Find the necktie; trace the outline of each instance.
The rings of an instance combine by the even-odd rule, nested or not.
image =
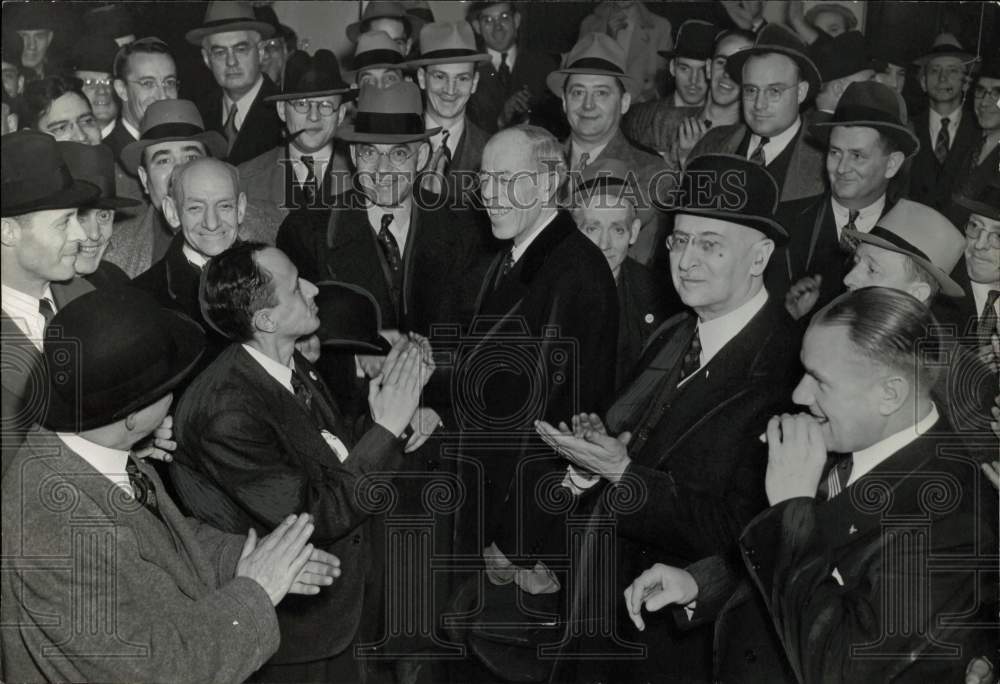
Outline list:
[[[702,349],[698,329],[696,328],[689,347],[682,360],[681,375],[679,380],[683,380],[697,371],[700,367],[700,356]]]
[[[231,151],[236,139],[238,132],[235,121],[238,108],[236,104],[233,104],[230,108],[229,113],[224,126],[224,132],[228,142],[228,150]]]
[[[580,155],[578,163],[578,171],[584,171],[589,163],[589,152],[585,152]]]
[[[39,313],[44,318],[46,327],[48,326],[55,314],[54,306],[51,300],[47,298],[41,298],[39,301]]]
[[[766,159],[764,153],[764,146],[769,143],[769,137],[761,137],[759,144],[750,156],[749,160],[766,167]]]
[[[160,515],[155,485],[147,475],[139,469],[134,461],[129,459],[126,464],[126,470],[133,493],[133,497],[142,505],[159,518]]]
[[[979,336],[983,344],[989,344],[992,335],[996,334],[1000,334],[1000,316],[998,316],[995,306],[998,298],[1000,298],[1000,290],[990,290],[987,297],[986,303],[980,317],[978,328]]]
[[[939,162],[943,164],[950,148],[949,118],[941,118],[941,126],[935,142],[934,152]]]
[[[381,219],[381,226],[378,236],[378,240],[390,268],[393,273],[398,273],[401,267],[401,255],[399,247],[394,235],[390,232],[389,227],[394,218],[392,214],[384,214]]]
[[[315,172],[314,158],[310,155],[302,155],[301,160],[307,169],[307,175],[303,183],[303,190],[308,204],[312,205],[314,203],[318,190],[317,178]]]
[[[447,144],[450,136],[450,130],[445,130],[442,134],[441,142],[440,143],[442,151],[442,155],[445,160],[444,166],[442,170],[443,174],[449,171],[452,160],[452,154],[451,150]]]
[[[857,238],[847,233],[848,230],[857,231],[856,220],[860,214],[859,210],[850,209],[848,221],[842,229],[839,244],[841,251],[849,254],[853,254],[857,247],[858,242]]]
[[[507,52],[502,52],[500,62],[499,68],[497,72],[503,90],[506,91],[509,86],[511,75],[510,69],[507,60]]]
[[[302,378],[297,370],[293,370],[290,381],[296,399],[306,410],[313,418],[315,422],[320,429],[326,429],[325,421],[322,413],[313,398],[313,394]]]
[[[817,498],[822,501],[827,500],[831,500],[846,488],[853,466],[853,455],[849,454],[828,472],[827,479],[820,483],[817,492]]]
[[[507,253],[506,257],[499,270],[495,285],[495,289],[499,287],[506,277],[511,271],[515,264],[513,253],[513,247]]]

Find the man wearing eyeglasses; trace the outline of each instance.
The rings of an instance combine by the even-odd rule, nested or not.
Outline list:
[[[968,169],[963,175],[959,193],[968,196],[974,196],[1000,172],[1000,54],[995,53],[992,57],[985,60],[980,66],[973,89],[975,117],[983,133],[978,146],[968,160]],[[956,225],[964,225],[966,216],[962,211],[955,212],[953,207],[950,217]]]
[[[112,72],[115,56],[119,48],[111,37],[84,38],[77,45],[72,59],[73,75],[81,81],[83,91],[90,103],[94,116],[101,128],[101,139],[107,138],[116,125],[119,112],[119,106],[114,93]]]
[[[280,144],[283,125],[275,110],[264,98],[278,94],[278,88],[261,69],[263,41],[272,38],[275,32],[274,25],[256,19],[250,4],[245,2],[209,2],[203,25],[186,33],[188,42],[201,48],[202,59],[212,73],[217,85],[208,95],[196,102],[207,127],[218,131],[228,140],[228,162],[237,166],[264,153]]]

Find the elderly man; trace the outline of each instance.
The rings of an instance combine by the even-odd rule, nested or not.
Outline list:
[[[180,85],[174,60],[166,43],[156,37],[147,37],[124,45],[118,50],[113,63],[114,89],[122,103],[121,115],[114,129],[103,140],[112,150],[116,159],[120,159],[123,149],[140,138],[141,124],[146,112],[153,103],[164,100],[177,98]]]
[[[78,208],[94,200],[99,194],[98,188],[86,182],[72,179],[56,143],[50,136],[32,131],[23,131],[0,137],[2,172],[2,219],[0,223],[0,244],[2,292],[0,321],[3,333],[2,416],[2,472],[6,470],[24,438],[25,431],[39,418],[44,403],[37,401],[37,388],[31,383],[42,362],[41,355],[45,326],[57,310],[74,298],[94,288],[89,283],[75,276],[74,265],[82,242],[88,239],[78,220]]]
[[[605,34],[591,33],[582,37],[566,57],[565,66],[552,72],[547,80],[550,91],[560,97],[571,129],[566,145],[566,155],[570,171],[577,174],[590,163],[605,158],[620,159],[635,174],[637,188],[644,205],[641,210],[642,228],[640,237],[630,250],[630,254],[638,261],[647,265],[654,260],[659,243],[660,226],[657,213],[652,209],[651,198],[653,179],[664,166],[661,158],[629,144],[620,129],[621,119],[629,109],[637,84],[625,72],[625,54],[620,45]]]
[[[27,81],[43,78],[55,73],[57,65],[52,64],[50,51],[56,32],[58,15],[55,8],[44,4],[18,3],[7,8],[4,29],[14,31],[21,37],[22,49],[19,60],[20,65],[25,71],[25,77]]]
[[[262,41],[274,36],[274,26],[257,20],[248,2],[208,2],[203,25],[184,34],[188,42],[201,48],[202,59],[213,75],[217,86],[197,103],[206,125],[224,135],[228,143],[227,161],[237,166],[280,145],[283,127],[276,111],[264,98],[278,94],[277,86],[261,70]]]
[[[403,70],[408,67],[396,42],[384,31],[370,31],[359,36],[352,61],[352,69],[346,76],[359,88],[366,85],[378,88],[386,88],[407,79]]]
[[[3,520],[2,625],[0,639],[4,654],[4,677],[12,681],[243,681],[278,648],[279,636],[274,607],[289,593],[315,594],[332,583],[338,559],[307,543],[315,528],[309,515],[287,516],[271,534],[259,540],[250,522],[229,534],[183,517],[151,468],[129,455],[130,448],[159,426],[170,408],[173,389],[189,371],[202,350],[203,332],[187,318],[161,309],[145,294],[128,289],[85,294],[57,313],[46,332],[45,361],[50,373],[43,427],[29,436],[3,481]],[[40,556],[51,560],[39,566]]]
[[[365,478],[401,465],[402,435],[409,425],[431,370],[423,365],[423,353],[405,338],[391,350],[369,396],[371,417],[349,426],[311,365],[296,350],[296,340],[318,329],[316,289],[280,250],[258,243],[243,243],[213,258],[206,266],[201,291],[204,314],[212,326],[230,340],[230,346],[193,382],[175,413],[180,450],[172,472],[182,499],[195,516],[226,531],[236,532],[249,526],[263,533],[277,527],[288,514],[304,508],[315,520],[317,546],[336,554],[342,563],[343,579],[315,601],[288,602],[278,610],[282,646],[255,679],[262,682],[358,682],[361,674],[352,648],[365,610],[379,605],[379,597],[365,590],[372,580],[381,541],[371,519],[371,494],[365,491]]]
[[[780,201],[785,202],[822,193],[825,189],[821,173],[823,161],[821,153],[807,142],[799,111],[801,104],[816,95],[820,87],[820,76],[815,64],[805,55],[805,46],[787,29],[777,24],[768,24],[761,29],[752,48],[735,53],[728,58],[726,68],[730,76],[741,88],[745,123],[714,128],[704,135],[690,154],[691,158],[707,153],[721,153],[735,154],[764,165],[781,188]]]
[[[913,161],[910,199],[931,206],[940,211],[947,211],[953,194],[958,189],[981,140],[982,132],[974,117],[963,111],[963,104],[969,85],[969,72],[976,55],[961,47],[951,35],[944,34],[936,39],[933,47],[916,61],[919,67],[919,83],[928,100],[928,110],[914,118],[913,125],[920,141],[920,150]]]
[[[684,636],[672,634],[665,620],[639,634],[620,621],[617,607],[590,598],[597,592],[617,593],[616,581],[629,580],[653,558],[684,559],[682,565],[716,553],[725,553],[735,544],[740,530],[765,506],[763,446],[756,438],[771,415],[784,406],[794,381],[798,340],[794,324],[764,285],[764,271],[777,243],[788,239],[774,215],[779,193],[774,178],[759,164],[729,155],[707,155],[690,161],[673,231],[669,238],[671,278],[683,303],[692,309],[668,320],[648,342],[632,382],[619,394],[602,422],[595,413],[573,416],[573,428],[540,422],[538,432],[571,462],[570,476],[584,500],[608,502],[595,510],[594,524],[613,518],[619,537],[617,563],[600,568],[608,560],[595,548],[574,561],[595,585],[583,586],[570,614],[568,639],[573,637],[572,625],[589,624],[598,633],[647,644],[647,658],[622,673],[622,663],[613,658],[614,679],[703,681],[710,678],[711,632],[697,629]],[[634,493],[619,505],[599,495],[609,486],[620,495]],[[612,651],[627,647],[604,643]]]
[[[404,57],[409,55],[414,46],[414,37],[418,35],[423,23],[420,19],[411,14],[407,13],[402,3],[389,0],[375,0],[366,4],[364,11],[360,20],[348,25],[345,30],[347,38],[353,43],[357,43],[361,35],[370,32],[385,32],[395,44],[398,50]]]
[[[115,128],[119,113],[119,104],[115,97],[113,85],[113,69],[115,58],[119,47],[110,37],[99,36],[82,39],[76,46],[72,59],[72,74],[83,83],[83,91],[90,103],[94,115],[101,129],[101,139],[107,138]]]
[[[279,225],[292,209],[325,206],[346,187],[349,181],[349,170],[345,154],[334,146],[334,136],[344,117],[344,97],[351,89],[342,79],[336,55],[326,50],[319,50],[311,57],[303,52],[296,52],[289,61],[285,78],[286,88],[281,94],[267,97],[266,101],[274,103],[279,117],[286,126],[288,143],[277,147],[239,166],[240,182],[249,202],[264,211],[275,224]]]
[[[769,454],[766,488],[770,507],[747,526],[740,541],[745,570],[720,558],[706,559],[685,569],[658,565],[638,578],[625,594],[633,620],[642,623],[641,606],[691,605],[687,615],[673,610],[679,624],[720,617],[716,627],[717,661],[716,678],[722,681],[810,682],[832,674],[849,681],[939,681],[964,670],[970,656],[994,651],[996,610],[993,574],[959,564],[920,577],[921,602],[893,602],[917,587],[908,568],[925,567],[935,559],[973,554],[982,558],[996,557],[996,493],[978,473],[978,463],[939,412],[923,379],[939,371],[942,360],[933,346],[935,319],[923,305],[905,293],[878,287],[858,289],[837,299],[813,318],[800,354],[806,371],[792,397],[808,414],[773,416],[766,432]],[[945,508],[928,505],[924,490],[947,482],[954,494]],[[892,490],[892,497],[862,508],[865,492]],[[941,631],[944,616],[957,613],[971,616]],[[936,654],[934,647],[944,637],[954,650]],[[732,591],[746,571],[750,577],[739,591]]]

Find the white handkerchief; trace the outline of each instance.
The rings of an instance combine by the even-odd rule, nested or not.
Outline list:
[[[349,452],[344,443],[338,438],[327,430],[321,430],[321,434],[328,445],[332,449],[342,463],[346,460],[349,454]]]
[[[831,575],[837,582],[840,586],[844,586],[844,580],[839,572],[838,568],[834,567],[831,573]]]

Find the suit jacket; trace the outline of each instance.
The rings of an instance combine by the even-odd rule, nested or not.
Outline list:
[[[450,173],[459,172],[478,172],[481,167],[482,152],[490,136],[466,115],[465,122],[465,128],[457,146],[448,170]]]
[[[267,75],[262,74],[263,83],[258,93],[245,117],[226,161],[237,166],[270,150],[281,143],[284,126],[277,114],[274,103],[263,102],[265,98],[280,92]],[[216,86],[211,92],[196,102],[207,129],[217,131],[225,137],[224,124],[223,90]]]
[[[942,212],[948,212],[954,191],[961,188],[970,167],[970,160],[979,148],[983,133],[971,111],[962,111],[958,128],[943,164],[939,162],[934,152],[935,141],[930,140],[929,110],[914,117],[913,122],[921,147],[913,159],[909,198],[932,207]]]
[[[124,125],[120,116],[113,129],[101,142],[110,147],[114,155],[116,162],[120,160],[122,151],[126,145],[136,140]]]
[[[630,379],[647,340],[659,327],[667,316],[679,311],[682,306],[676,296],[669,299],[664,295],[665,288],[650,269],[630,258],[626,258],[621,267],[617,283],[619,310],[619,319],[615,391],[620,390]]]
[[[44,398],[46,377],[43,356],[5,311],[0,310],[0,329],[3,339],[0,349],[3,371],[0,375],[0,415],[2,419],[2,429],[0,433],[0,477],[5,472],[21,446],[29,429],[41,418],[46,404]],[[75,278],[64,283],[52,283],[51,288],[57,311],[76,298],[95,289],[88,281],[81,278]]]
[[[164,491],[154,469],[141,461],[136,464],[156,486],[159,516],[139,504],[46,429],[30,435],[3,481],[3,571],[0,575],[2,622],[3,678],[7,681],[101,681],[242,682],[278,648],[278,624],[268,593],[253,579],[234,576],[244,539],[184,518]]]
[[[116,223],[104,259],[120,267],[130,278],[134,278],[147,270],[155,263],[161,259],[166,252],[174,235],[174,231],[169,227],[159,209],[147,204],[145,212],[128,219]]]
[[[342,577],[315,597],[287,597],[278,608],[282,639],[275,662],[306,662],[334,656],[350,646],[362,617],[366,581],[373,577],[373,553],[379,549],[371,540],[368,522],[374,500],[363,486],[365,477],[398,466],[401,453],[399,440],[381,426],[349,426],[343,421],[326,388],[305,359],[296,354],[295,363],[332,431],[351,450],[348,459],[342,463],[323,437],[312,416],[288,390],[275,380],[239,343],[229,346],[191,385],[175,412],[175,432],[179,447],[171,470],[181,499],[196,516],[228,532],[252,528],[265,535],[290,514],[307,512],[315,517],[312,543],[340,558]]]
[[[145,194],[138,178],[125,170],[120,161],[120,155],[125,146],[136,140],[123,125],[120,117],[109,135],[102,139],[102,143],[111,149],[115,162],[115,176],[116,194],[120,197],[125,197],[141,201],[145,201]],[[124,210],[130,215],[140,212],[136,209]]]
[[[554,99],[546,84],[546,76],[558,66],[557,61],[547,54],[527,49],[519,45],[517,55],[507,89],[503,87],[496,70],[491,61],[481,62],[478,68],[480,78],[476,91],[470,97],[467,107],[467,115],[476,125],[488,134],[492,134],[498,131],[497,119],[502,112],[504,103],[514,94],[526,86],[530,92],[533,110],[543,102]]]

